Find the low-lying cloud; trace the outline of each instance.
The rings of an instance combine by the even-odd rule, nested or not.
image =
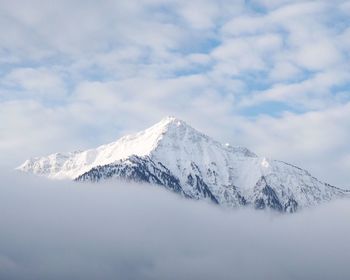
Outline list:
[[[114,182],[93,185],[68,182],[55,182],[19,174],[2,174],[0,189],[0,279],[140,279],[350,279],[350,245],[349,200],[341,200],[291,215],[278,215],[267,212],[248,210],[224,210],[206,203],[186,200],[157,187]]]

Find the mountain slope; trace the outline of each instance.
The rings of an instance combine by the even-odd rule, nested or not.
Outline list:
[[[199,132],[184,122],[172,117],[167,117],[150,128],[133,135],[122,137],[118,141],[93,149],[64,154],[59,153],[40,158],[29,159],[17,169],[55,179],[72,179],[78,181],[97,181],[115,178],[157,184],[189,198],[210,200],[215,203],[228,207],[235,207],[245,205],[251,205],[258,209],[270,208],[282,212],[293,212],[300,208],[307,207],[342,196],[347,192],[319,181],[304,170],[286,163],[259,157],[246,148],[224,145]]]

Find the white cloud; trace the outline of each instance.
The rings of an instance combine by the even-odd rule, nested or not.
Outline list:
[[[282,6],[289,4],[294,4],[299,2],[303,2],[303,0],[252,0],[252,3],[259,6],[269,9],[275,9]]]
[[[321,42],[315,41],[311,43],[303,45],[301,49],[297,51],[296,58],[296,62],[301,66],[306,68],[310,70],[322,70],[331,67],[336,64],[340,62],[342,57],[339,52],[331,43],[327,42]]]
[[[274,65],[274,66],[270,72],[270,78],[274,81],[280,81],[293,79],[302,73],[300,69],[293,64],[289,62],[279,62]]]
[[[0,150],[1,156],[0,166],[4,166],[10,170],[14,168],[18,165],[26,158],[62,151],[76,150],[82,148],[88,148],[94,140],[98,141],[99,135],[91,134],[89,123],[85,121],[78,109],[81,108],[63,106],[49,107],[42,104],[38,101],[28,100],[17,100],[15,101],[8,101],[0,103],[0,129],[1,133],[0,142]],[[102,137],[106,135],[101,133]]]
[[[47,96],[52,99],[57,99],[64,98],[67,92],[65,83],[59,74],[51,70],[41,68],[37,69],[33,68],[16,68],[2,78],[0,85],[7,87],[14,88],[14,92],[18,91],[21,94],[31,97],[39,96],[43,97]]]
[[[243,98],[239,105],[242,107],[247,107],[262,104],[265,102],[274,101],[283,102],[293,107],[297,107],[308,110],[324,109],[330,106],[333,106],[339,102],[330,88],[340,85],[346,84],[349,77],[348,73],[344,71],[335,70],[327,72],[320,72],[307,79],[299,82],[287,83],[279,83],[268,89],[263,91],[256,91],[253,95]]]
[[[347,241],[350,233],[349,223],[345,222],[349,214],[349,200],[338,201],[288,216],[249,210],[226,211],[202,202],[186,200],[159,188],[145,185],[123,185],[116,181],[96,186],[87,184],[81,185],[70,182],[55,182],[13,174],[1,173],[2,181],[0,188],[0,219],[2,226],[0,234],[0,279],[27,279],[165,279],[258,279],[262,275],[271,279],[348,279],[350,275],[348,260],[350,256],[350,245]]]
[[[279,35],[275,34],[262,34],[264,35],[249,36],[242,38],[236,38],[225,40],[220,46],[213,50],[212,55],[217,61],[215,68],[216,71],[222,71],[222,74],[238,75],[247,71],[260,71],[266,69],[269,61],[275,52],[279,50],[282,44],[282,41]]]
[[[243,120],[235,123],[239,128],[238,138],[240,143],[246,144],[259,154],[293,163],[307,169],[314,175],[320,179],[339,186],[347,187],[350,185],[348,175],[350,164],[349,157],[350,149],[348,144],[350,140],[350,124],[348,120],[350,119],[350,104],[348,103],[327,110],[311,112],[300,115],[288,113],[284,114],[281,118],[275,118],[267,116],[261,116],[254,120],[249,121]]]
[[[181,3],[179,11],[180,15],[184,18],[186,22],[192,26],[197,29],[207,29],[212,28],[215,24],[215,19],[220,16],[220,10],[218,6],[215,2],[207,1],[187,1]]]

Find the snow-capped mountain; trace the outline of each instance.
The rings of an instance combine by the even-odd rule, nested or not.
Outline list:
[[[134,135],[129,135],[121,138],[115,142],[93,149],[68,153],[57,153],[45,157],[29,159],[17,169],[55,179],[70,179],[78,181],[91,181],[95,182],[108,179],[120,179],[157,184],[189,198],[196,199],[205,199],[224,206],[231,207],[251,205],[259,209],[269,208],[284,212],[293,212],[300,208],[312,206],[345,195],[346,191],[321,182],[302,169],[284,162],[259,157],[246,148],[224,145],[199,132],[181,120],[172,117],[168,117],[151,127]]]

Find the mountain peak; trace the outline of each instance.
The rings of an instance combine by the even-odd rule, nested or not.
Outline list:
[[[29,159],[17,169],[55,179],[66,179],[98,181],[102,179],[118,178],[158,184],[193,199],[208,199],[217,204],[232,207],[250,204],[259,209],[268,207],[280,211],[293,212],[298,208],[317,204],[321,201],[328,201],[333,198],[342,196],[346,192],[319,181],[304,170],[282,162],[261,158],[243,147],[233,147],[221,143],[196,130],[178,118],[170,116],[163,119],[151,127],[135,134],[124,136],[115,142],[89,150],[69,153],[56,153],[45,157]]]
[[[181,161],[198,160],[204,156],[209,156],[222,157],[222,155],[227,153],[245,156],[256,156],[246,148],[228,147],[218,142],[195,129],[182,120],[172,116],[167,116],[157,123],[146,129],[135,134],[126,135],[114,142],[92,149],[84,151],[65,153],[58,153],[43,157],[29,159],[17,169],[57,179],[73,179],[95,166],[101,166],[125,159],[134,155],[141,157],[149,156],[153,156],[159,160],[167,162],[181,154]]]
[[[182,120],[172,116],[167,116],[157,123],[147,129],[136,134],[135,136],[144,138],[145,137],[152,139],[153,144],[153,148],[158,145],[160,141],[164,141],[166,138],[168,141],[181,142],[186,141],[186,139],[189,140],[189,138],[194,139],[202,138],[209,139],[209,137],[192,127]]]
[[[172,123],[180,125],[181,124],[187,124],[182,120],[181,119],[174,117],[176,116],[167,116],[163,118],[160,122],[165,124]]]
[[[193,130],[193,128],[184,121],[180,119],[173,116],[167,116],[157,123],[151,127],[150,128],[150,129],[154,128],[155,129],[161,128],[162,131],[167,130],[171,128],[187,127],[191,127]]]

